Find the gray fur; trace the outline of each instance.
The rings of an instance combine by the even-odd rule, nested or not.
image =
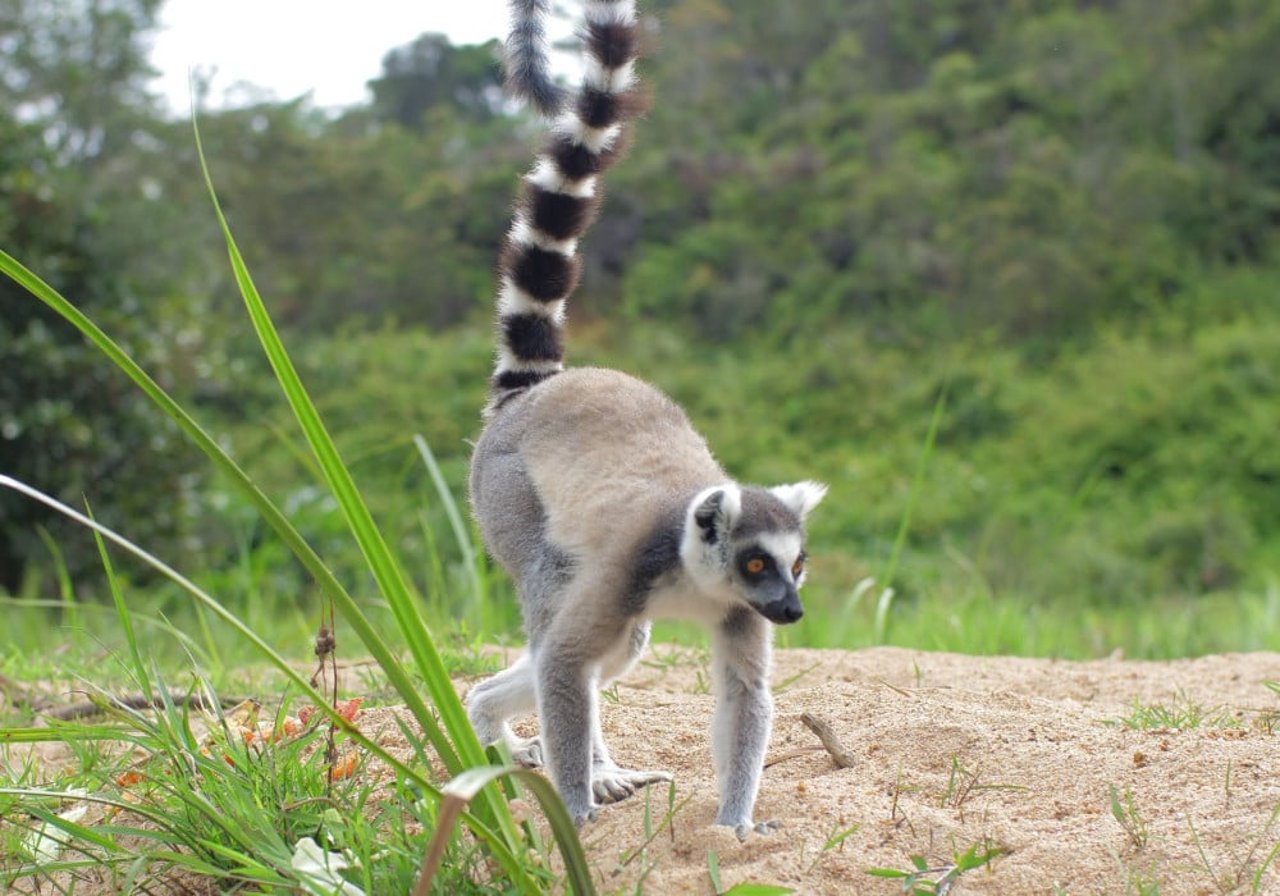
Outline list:
[[[649,783],[671,779],[666,772],[629,770],[616,765],[601,734],[597,690],[634,665],[648,643],[651,619],[680,618],[695,620],[711,631],[712,666],[717,702],[710,740],[721,796],[716,820],[741,834],[772,829],[751,819],[773,715],[768,684],[772,622],[798,620],[804,519],[826,490],[811,481],[767,489],[741,487],[729,478],[679,406],[654,388],[621,372],[589,368],[563,370],[564,304],[577,279],[576,245],[595,212],[599,175],[618,158],[624,129],[640,108],[632,83],[636,45],[634,0],[588,0],[584,7],[589,64],[577,104],[563,109],[547,148],[529,176],[499,263],[497,358],[485,424],[471,459],[470,498],[485,544],[515,582],[530,643],[527,655],[468,694],[468,714],[482,742],[506,741],[517,761],[546,767],[575,823],[591,819],[599,805],[620,800]],[[543,25],[549,0],[511,0],[513,27],[508,46],[508,84],[550,115],[566,102],[548,73]],[[507,720],[537,708],[541,737],[517,740]]]
[[[718,697],[712,725],[712,751],[721,797],[715,824],[732,826],[742,838],[755,827],[752,814],[771,725],[773,708],[768,682],[771,647],[771,632],[763,618],[745,609],[735,608],[712,635],[712,682]]]
[[[654,388],[620,372],[580,367],[566,371],[512,399],[490,418],[477,443],[471,469],[471,501],[487,547],[514,578],[523,609],[530,645],[528,656],[472,690],[467,705],[478,734],[488,742],[505,739],[517,757],[533,765],[544,761],[574,819],[580,823],[594,816],[597,806],[623,798],[645,784],[670,778],[664,772],[632,771],[616,766],[602,738],[596,690],[629,669],[647,644],[650,619],[690,617],[712,631],[713,672],[718,700],[712,732],[713,757],[722,793],[717,821],[745,833],[769,828],[751,821],[773,711],[768,686],[771,629],[765,617],[769,603],[796,590],[791,568],[800,554],[802,519],[770,490],[739,487],[730,481],[680,409]],[[515,740],[506,720],[536,705],[542,734],[535,742]],[[734,564],[752,550],[770,556],[768,583],[750,581]]]
[[[743,487],[742,492],[743,517],[738,527],[738,535],[743,536],[754,535],[764,531],[791,531],[799,529],[802,523],[801,516],[784,504],[769,490],[757,487]]]

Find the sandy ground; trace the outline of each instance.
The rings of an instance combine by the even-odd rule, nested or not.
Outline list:
[[[989,864],[958,876],[950,894],[1193,894],[1280,893],[1280,822],[1280,735],[1280,698],[1262,683],[1280,680],[1280,653],[1228,655],[1159,663],[1111,659],[1084,663],[1012,658],[980,658],[886,648],[856,651],[781,650],[775,658],[776,717],[755,817],[779,822],[779,830],[740,842],[730,830],[711,826],[717,801],[708,740],[712,699],[703,652],[661,644],[601,701],[606,737],[619,764],[674,772],[676,812],[667,824],[668,788],[661,786],[603,811],[582,833],[602,893],[713,894],[707,854],[714,853],[722,889],[744,882],[785,886],[804,894],[902,893],[902,882],[870,876],[868,868],[911,870],[917,856],[939,875],[970,846],[1000,851]],[[1116,721],[1133,716],[1135,703],[1183,712],[1193,704],[1207,717],[1196,727],[1133,730]],[[406,752],[390,707],[363,712],[361,729]],[[805,712],[828,723],[853,763],[842,769],[800,718]],[[1112,815],[1111,788],[1126,805],[1129,831]],[[76,893],[111,892],[83,879]],[[198,881],[172,881],[179,891],[196,892]],[[516,729],[532,734],[537,724],[527,718]]]
[[[642,878],[644,893],[713,893],[706,854],[715,851],[723,888],[742,882],[784,885],[804,894],[902,893],[902,882],[868,876],[868,868],[911,869],[913,855],[940,869],[976,842],[1002,850],[989,866],[961,875],[951,893],[1021,894],[1157,892],[1166,894],[1280,893],[1280,860],[1267,867],[1255,891],[1253,878],[1280,841],[1280,823],[1270,823],[1280,798],[1279,700],[1262,682],[1280,679],[1280,654],[1229,655],[1162,663],[1109,660],[1081,663],[1011,658],[979,658],[885,648],[854,652],[798,650],[780,652],[775,659],[776,720],[756,816],[780,822],[779,831],[740,843],[727,829],[712,827],[717,795],[709,757],[708,728],[713,705],[699,653],[661,646],[601,705],[607,737],[620,764],[675,772],[679,811],[638,856],[622,863],[646,838],[643,796],[606,809],[583,833],[604,891],[630,892]],[[1131,730],[1113,721],[1133,715],[1134,701],[1177,709],[1196,704],[1212,717],[1194,729]],[[840,769],[799,717],[806,711],[829,723],[856,764]],[[1132,798],[1135,834],[1128,833],[1111,812],[1110,787]],[[651,818],[660,819],[667,810],[667,791],[656,787],[649,796]],[[831,837],[857,825],[839,845],[825,848]]]

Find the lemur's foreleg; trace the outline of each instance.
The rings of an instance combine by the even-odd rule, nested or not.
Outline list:
[[[771,630],[768,622],[756,613],[745,608],[735,608],[712,634],[712,677],[717,700],[712,727],[712,749],[720,796],[716,824],[733,827],[741,839],[752,831],[764,833],[777,828],[774,822],[754,822],[752,816],[770,732],[773,708],[768,682],[771,648]]]

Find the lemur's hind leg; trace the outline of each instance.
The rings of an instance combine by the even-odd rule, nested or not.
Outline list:
[[[600,723],[597,691],[600,684],[625,673],[640,656],[648,643],[649,625],[644,623],[631,627],[624,645],[608,654],[599,664],[599,672],[590,675],[585,690],[587,706],[578,708],[574,699],[545,701],[539,722],[544,733],[566,723],[575,728],[578,720],[589,721],[591,750],[590,791],[595,805],[614,803],[626,798],[647,784],[671,780],[671,774],[661,771],[643,771],[620,768],[613,760],[604,741]],[[469,718],[483,744],[505,741],[516,763],[529,767],[541,767],[544,762],[543,736],[518,738],[507,723],[508,718],[534,711],[537,703],[535,680],[536,657],[527,654],[507,669],[473,688],[467,700]],[[547,674],[548,679],[561,679],[562,687],[567,680],[562,669]],[[576,814],[579,819],[589,816],[589,807],[578,806]],[[566,777],[578,777],[571,761]],[[565,745],[566,753],[576,753],[574,746]],[[548,740],[560,740],[555,734],[547,734]]]
[[[583,638],[567,623],[556,626],[542,638],[534,663],[539,721],[541,732],[540,742],[548,773],[575,824],[580,825],[594,817],[597,804],[592,797],[592,734],[595,710],[594,689],[596,681],[590,623],[584,620],[588,629]]]
[[[515,762],[526,767],[540,767],[543,762],[541,745],[538,738],[519,738],[510,727],[507,720],[514,716],[532,713],[537,708],[533,668],[531,657],[527,654],[518,659],[512,666],[475,686],[467,696],[468,717],[481,743],[487,745],[501,741],[506,744]]]
[[[602,661],[598,680],[593,690],[597,691],[628,672],[648,646],[650,634],[650,623],[646,621],[632,625],[624,649],[610,654]],[[592,763],[594,768],[617,768],[603,738],[597,700],[593,718],[594,722],[592,734]],[[513,739],[518,740],[538,756],[539,762],[531,763],[532,768],[540,764],[541,754],[540,738],[536,736],[524,739],[515,738],[512,734]]]
[[[602,805],[621,801],[648,784],[672,780],[672,775],[664,771],[623,769],[614,762],[604,741],[600,721],[596,688],[591,695],[597,702],[593,715],[594,723],[592,740],[593,748],[592,787],[594,799]],[[601,664],[599,686],[605,686],[628,671],[642,654],[649,641],[650,624],[645,621],[634,624],[629,630],[626,642],[606,656]]]

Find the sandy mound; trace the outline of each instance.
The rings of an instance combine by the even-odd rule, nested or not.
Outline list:
[[[803,650],[781,651],[775,661],[776,722],[756,816],[781,822],[780,831],[741,843],[727,830],[710,826],[717,799],[707,740],[713,703],[700,653],[661,645],[601,705],[607,737],[620,765],[673,770],[680,809],[639,854],[627,859],[647,839],[643,796],[606,809],[583,833],[604,890],[631,892],[638,880],[649,893],[711,893],[707,853],[715,851],[723,888],[741,882],[785,885],[804,893],[895,893],[903,884],[867,875],[867,868],[912,869],[912,855],[939,869],[977,842],[1003,851],[988,866],[961,875],[952,893],[1124,893],[1158,881],[1161,894],[1249,892],[1280,839],[1280,824],[1270,820],[1280,801],[1280,745],[1271,733],[1280,701],[1262,682],[1280,679],[1280,654],[1231,655],[1161,663],[1108,660],[1082,663],[1009,658],[978,658],[886,648],[854,652]],[[1134,701],[1185,713],[1193,705],[1207,714],[1197,727],[1134,730],[1114,721],[1134,714]],[[805,711],[828,721],[857,764],[839,769],[814,734],[798,720]],[[667,790],[655,787],[648,797],[653,831],[667,810]],[[1266,867],[1255,892],[1280,893],[1279,860]],[[1130,831],[1112,815],[1111,787],[1120,796]],[[857,825],[841,844],[824,849],[830,837]]]

